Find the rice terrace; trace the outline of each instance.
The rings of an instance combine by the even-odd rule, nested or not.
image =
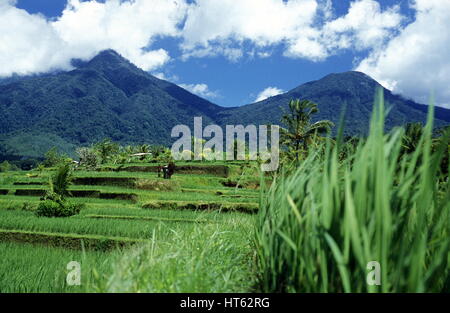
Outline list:
[[[258,207],[258,191],[244,186],[255,186],[260,182],[257,178],[251,182],[243,171],[245,164],[176,164],[182,169],[169,180],[158,178],[155,163],[142,162],[124,165],[104,164],[95,171],[81,169],[73,171],[73,184],[68,189],[70,201],[83,207],[79,215],[68,218],[44,218],[36,216],[35,212],[48,187],[48,176],[59,174],[58,169],[48,168],[26,172],[14,172],[2,173],[1,223],[0,234],[2,249],[2,292],[118,291],[125,282],[140,277],[142,285],[131,284],[132,289],[126,291],[169,292],[179,292],[244,291],[252,286],[249,278],[253,269],[247,257],[253,254],[250,244],[254,214]],[[83,273],[82,280],[89,289],[72,289],[64,280],[68,259],[78,261],[89,270]],[[145,257],[146,263],[132,265],[138,272],[127,278],[127,268],[119,269],[129,262],[139,262],[135,254]],[[22,257],[20,262],[32,262],[26,268],[17,263],[17,255],[29,255],[29,259]],[[110,275],[117,275],[114,282],[107,284],[105,267]],[[226,187],[230,183],[235,183],[237,187]],[[103,273],[98,278],[94,273]],[[155,282],[149,285],[148,278]]]
[[[177,1],[59,0],[50,5],[27,1],[0,0],[0,294],[23,293],[188,293],[189,297],[172,301],[177,308],[215,310],[222,305],[217,298],[201,298],[202,294],[232,294],[224,306],[270,309],[273,294],[322,293],[450,293],[450,98],[445,81],[450,80],[448,48],[450,7],[446,2],[417,0],[393,4],[387,0],[322,1],[316,0]],[[411,49],[410,42],[430,43]],[[17,34],[12,32],[9,25],[17,25]]]
[[[358,143],[328,140],[314,144],[314,148],[284,152],[284,167],[277,172],[260,171],[261,161],[178,161],[170,177],[166,177],[167,162],[174,165],[171,150],[157,146],[149,153],[129,153],[133,151],[150,151],[149,146],[124,147],[105,139],[89,148],[79,148],[80,163],[59,154],[53,149],[47,152],[45,160],[35,170],[19,171],[6,161],[2,163],[0,195],[1,285],[2,292],[179,292],[324,291],[444,291],[449,287],[448,273],[449,237],[448,135],[432,139],[432,113],[412,152],[405,151],[401,143],[410,138],[400,129],[388,135],[383,135],[382,99],[380,95],[378,110],[373,118],[369,136]],[[366,285],[364,280],[366,260],[379,259],[393,269],[382,273],[384,282],[398,275],[405,278],[383,285]],[[78,260],[80,268],[79,287],[74,287],[66,277],[68,260]],[[315,105],[309,102],[291,101],[290,108],[303,115],[300,105]],[[410,278],[411,270],[423,274]],[[322,260],[313,271],[315,258]],[[312,239],[307,232],[317,233]],[[237,154],[237,142],[233,153]],[[297,164],[300,152],[302,160]]]

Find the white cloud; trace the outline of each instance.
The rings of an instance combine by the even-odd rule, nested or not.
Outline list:
[[[65,68],[69,68],[69,62],[57,52],[67,49],[65,43],[60,40],[56,32],[46,20],[42,16],[29,14],[23,10],[15,9],[13,1],[0,0],[0,76],[7,76],[15,73],[23,75],[38,72],[43,72],[60,67]]]
[[[216,98],[218,97],[218,93],[210,90],[207,84],[202,83],[200,84],[179,84],[179,86],[199,96],[209,98]]]
[[[176,82],[180,79],[179,78],[177,75],[169,74],[169,75],[164,72],[152,72],[151,74],[157,78],[163,80],[164,80],[172,82]]]
[[[403,17],[399,14],[399,6],[394,6],[382,11],[379,2],[372,0],[363,0],[351,3],[348,13],[344,16],[340,17],[325,24],[323,31],[323,35],[326,41],[326,45],[330,48],[348,48],[353,45],[357,50],[369,49],[378,46],[391,36],[393,30],[399,27]]]
[[[144,70],[156,70],[171,60],[168,51],[163,49],[151,50],[152,44],[157,38],[167,36],[183,39],[180,45],[184,59],[191,57],[224,56],[234,63],[245,55],[265,58],[273,46],[284,44],[286,56],[317,61],[322,60],[342,49],[372,49],[388,38],[401,19],[396,6],[383,11],[375,0],[358,0],[352,3],[348,14],[333,20],[332,2],[328,0],[244,0],[198,0],[190,4],[185,0],[128,0],[104,0],[106,2],[70,0],[61,16],[51,21],[40,15],[33,15],[16,8],[14,1],[0,0],[0,44],[0,75],[40,73],[54,69],[68,69],[72,58],[88,59],[105,49],[114,49]]]
[[[287,38],[293,36],[304,28],[308,28],[313,22],[317,12],[317,0],[293,0],[286,2],[278,0],[248,0],[244,1],[226,0],[199,0],[189,7],[183,33],[184,42],[182,46],[186,54],[191,55],[191,51],[200,50],[206,52],[216,53],[217,49],[227,52],[225,48],[248,41],[260,48],[270,45],[279,44]]]
[[[374,0],[358,0],[351,3],[348,11],[346,15],[333,19],[331,18],[332,14],[330,2],[327,2],[322,9],[324,12],[324,22],[322,26],[313,28],[313,27],[303,29],[298,35],[287,39],[289,43],[285,52],[286,56],[297,58],[305,58],[314,61],[321,61],[343,49],[352,49],[360,51],[365,50],[370,50],[380,46],[389,39],[400,25],[403,19],[399,11],[399,7],[395,6],[382,10],[379,3]]]
[[[272,53],[268,51],[263,51],[265,52],[258,52],[257,55],[261,58],[267,58],[271,56],[272,54]]]
[[[284,93],[284,91],[276,87],[268,87],[259,93],[255,100],[255,102],[258,102],[277,95]]]
[[[396,92],[413,97],[417,101],[426,103],[430,91],[434,90],[438,104],[450,106],[450,48],[450,0],[411,0],[413,8],[416,12],[415,21],[405,26],[398,5],[383,9],[376,0],[356,0],[351,2],[348,12],[341,16],[335,16],[331,0],[201,0],[189,3],[185,0],[107,0],[103,2],[70,0],[61,16],[51,21],[39,14],[31,14],[15,7],[16,0],[0,0],[0,76],[8,76],[16,73],[21,75],[46,72],[58,69],[66,70],[71,68],[70,62],[72,58],[88,59],[105,49],[114,49],[144,70],[162,72],[161,68],[171,60],[169,52],[163,49],[152,48],[152,44],[160,37],[179,38],[182,58],[224,56],[234,63],[245,56],[264,58],[280,48],[287,57],[321,61],[343,50],[352,50],[368,52],[368,56],[355,68],[368,74]],[[215,97],[206,84],[183,85],[201,96]]]
[[[187,18],[182,34],[184,41],[182,45],[185,58],[211,56],[222,54],[232,60],[240,58],[244,53],[228,55],[229,49],[241,49],[248,42],[252,44],[252,49],[261,50],[256,52],[256,56],[265,56],[259,53],[269,46],[284,44],[285,48],[285,56],[296,58],[303,58],[315,61],[323,60],[343,49],[355,49],[360,50],[371,49],[384,43],[401,23],[402,17],[399,12],[399,7],[395,6],[382,10],[379,3],[374,0],[359,0],[352,2],[346,15],[333,20],[332,2],[328,0],[293,0],[289,1],[273,0],[248,0],[244,1],[226,0],[199,0],[188,7]]]
[[[357,66],[357,70],[364,72],[378,80],[385,86],[400,94],[407,95],[422,103],[428,103],[428,98],[431,92],[434,91],[437,104],[443,106],[450,107],[450,90],[449,86],[450,72],[450,1],[434,0],[417,0],[412,4],[416,11],[415,21],[408,25],[394,38],[387,45],[375,50]]]
[[[152,73],[152,75],[159,79],[164,80],[168,80],[168,79],[165,73],[163,72],[154,72],[156,73]]]
[[[187,5],[183,0],[154,0],[150,1],[140,0],[131,1],[109,0],[105,2],[70,0],[61,16],[54,21],[47,20],[44,16],[28,13],[15,7],[15,1],[0,0],[0,76],[6,76],[14,73],[21,74],[27,74],[45,72],[54,69],[68,69],[72,58],[88,59],[105,49],[114,49],[140,67],[145,70],[151,70],[160,67],[169,61],[170,57],[165,49],[152,50],[148,49],[157,36],[179,36],[178,24],[184,19]]]
[[[225,56],[229,61],[233,62],[237,62],[243,55],[242,49],[229,47],[223,46],[225,47],[215,46],[208,46],[194,49],[190,51],[185,51],[181,59],[186,60],[192,57],[200,58],[209,57],[213,57],[221,55]]]

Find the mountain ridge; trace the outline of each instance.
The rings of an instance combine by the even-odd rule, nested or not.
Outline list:
[[[331,73],[318,80],[308,82],[292,89],[285,93],[271,97],[267,99],[240,107],[235,107],[218,115],[223,124],[232,124],[240,120],[243,124],[251,122],[261,124],[272,123],[281,119],[282,109],[286,110],[290,99],[305,99],[318,103],[319,113],[314,116],[314,120],[325,119],[331,120],[337,125],[341,114],[345,108],[346,115],[345,122],[348,135],[359,134],[363,135],[367,132],[377,88],[382,88],[384,95],[386,106],[392,110],[386,117],[386,125],[388,130],[395,126],[403,125],[409,122],[420,122],[425,123],[429,106],[416,103],[393,93],[364,73],[355,71],[349,71],[341,73]],[[443,108],[435,107],[435,118],[437,127],[450,123],[450,110]]]
[[[104,50],[89,61],[74,60],[74,70],[20,78],[16,77],[0,84],[0,113],[4,120],[0,128],[0,155],[42,156],[53,144],[72,155],[75,146],[86,145],[107,137],[124,144],[133,143],[168,144],[172,141],[170,134],[172,127],[179,124],[192,125],[194,116],[202,116],[205,124],[254,124],[279,123],[281,116],[280,106],[285,107],[292,98],[305,98],[318,103],[320,112],[316,117],[329,119],[336,122],[344,103],[347,103],[347,118],[350,134],[364,133],[371,113],[375,88],[381,86],[367,75],[357,72],[333,73],[321,79],[303,84],[283,94],[256,103],[230,108],[221,107],[174,84],[157,78],[137,67],[113,50]],[[427,107],[385,91],[387,102],[392,103],[394,108],[387,120],[388,128],[412,121],[425,121]],[[437,126],[450,123],[450,110],[437,109]]]

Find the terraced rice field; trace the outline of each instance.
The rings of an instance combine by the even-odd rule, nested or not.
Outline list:
[[[153,165],[141,164],[130,164],[125,167],[106,166],[100,171],[74,170],[75,178],[70,188],[72,202],[86,203],[86,208],[78,215],[68,218],[48,218],[36,216],[34,211],[46,189],[51,170],[0,173],[0,248],[2,260],[0,267],[0,292],[106,292],[110,291],[139,292],[250,292],[254,286],[254,272],[253,225],[258,206],[259,191],[253,188],[231,187],[226,186],[232,176],[239,177],[240,164],[180,164],[180,170],[169,180],[158,178]],[[81,264],[81,286],[69,286],[66,281],[67,264],[73,260]]]

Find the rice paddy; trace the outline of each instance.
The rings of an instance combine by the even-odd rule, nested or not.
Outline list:
[[[1,173],[0,182],[0,247],[2,253],[2,264],[0,270],[0,292],[80,292],[121,291],[186,292],[214,290],[218,292],[251,291],[255,284],[252,263],[252,234],[255,217],[253,213],[257,209],[258,193],[254,190],[245,190],[225,187],[221,184],[224,165],[220,165],[220,172],[196,174],[209,168],[203,164],[198,172],[191,163],[188,168],[194,174],[182,172],[173,176],[171,180],[158,179],[156,172],[118,171],[111,166],[110,170],[94,171],[76,170],[70,190],[70,200],[76,203],[83,203],[87,206],[77,215],[67,218],[52,218],[38,217],[34,212],[41,198],[49,188],[48,181],[54,170]],[[82,273],[82,286],[70,286],[66,284],[67,264],[72,261],[80,262]],[[140,270],[139,283],[128,284],[127,271],[123,270],[124,263],[131,263]],[[149,258],[145,264],[136,264],[142,257]]]
[[[0,173],[0,292],[304,292],[450,292],[450,187],[448,178],[450,145],[450,132],[441,137],[433,137],[432,112],[415,149],[405,154],[404,142],[405,130],[400,128],[386,134],[384,130],[384,110],[382,100],[373,117],[369,136],[357,144],[343,141],[340,135],[335,140],[327,139],[318,147],[309,151],[299,163],[286,163],[279,172],[267,175],[254,171],[255,165],[247,162],[196,162],[178,163],[181,169],[169,181],[157,176],[154,163],[140,163],[123,165],[105,164],[96,171],[76,169],[68,197],[71,202],[86,205],[78,214],[64,218],[38,217],[35,210],[49,187],[48,183],[55,170],[51,169]],[[74,261],[81,266],[81,283],[73,286],[67,282],[68,264]],[[379,266],[377,275],[371,271]]]

